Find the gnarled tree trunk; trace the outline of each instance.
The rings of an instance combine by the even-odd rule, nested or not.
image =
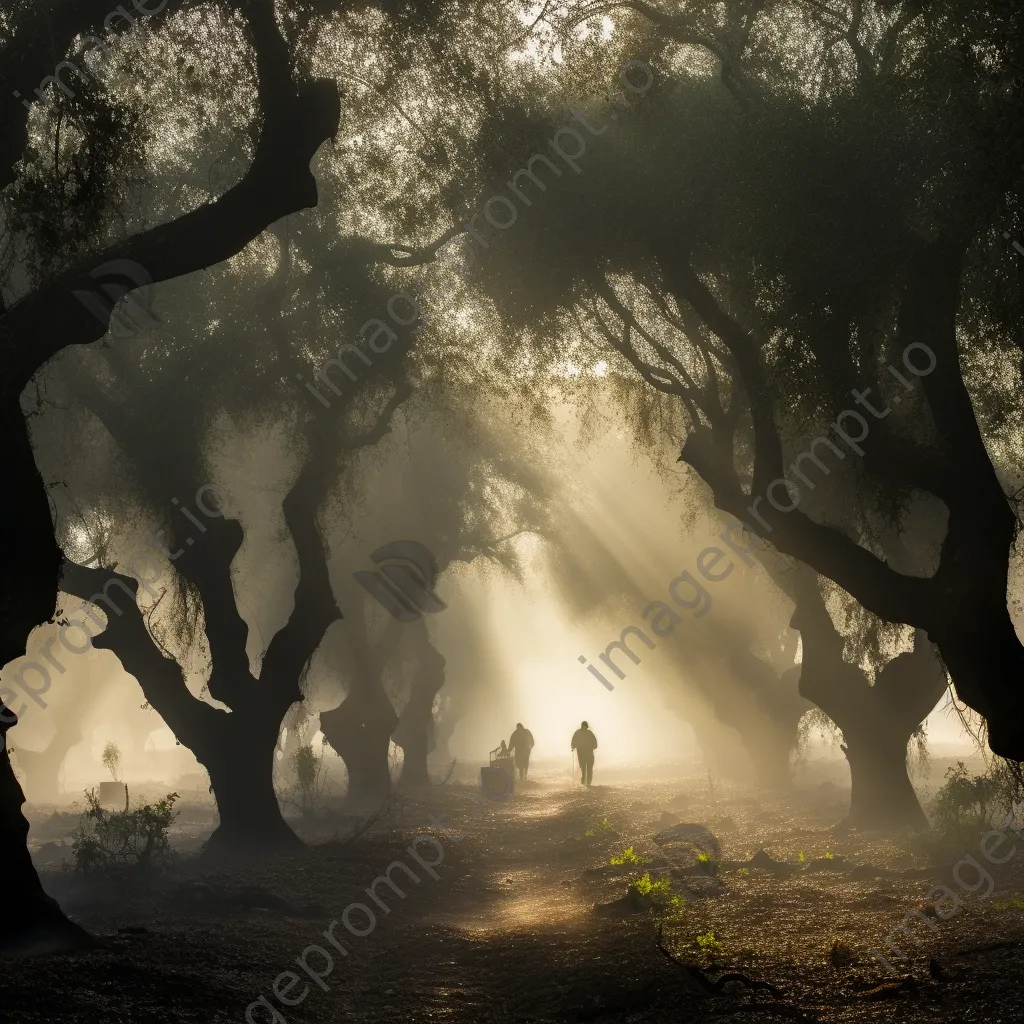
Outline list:
[[[116,579],[134,596],[137,592],[137,581],[107,569],[91,569],[66,562],[63,589],[105,609],[108,619],[105,631],[93,639],[93,647],[112,650],[126,671],[137,678],[145,696],[175,735],[208,770],[221,821],[210,841],[219,846],[233,845],[240,849],[294,847],[302,844],[283,819],[273,786],[273,761],[281,723],[290,706],[302,696],[297,684],[305,648],[315,642],[309,635],[293,650],[290,622],[274,638],[264,660],[264,670],[259,680],[253,678],[237,653],[244,652],[245,628],[233,606],[210,604],[207,626],[214,666],[209,692],[235,710],[225,711],[191,696],[180,664],[163,653],[150,635],[136,602],[118,594],[119,606],[103,596],[104,585]],[[230,563],[242,535],[237,523],[221,521],[221,529],[237,535],[221,549],[215,545],[202,556],[213,575]],[[212,580],[191,576],[208,599]],[[234,629],[235,643],[229,643],[228,634]],[[300,593],[295,603],[302,613]]]
[[[989,748],[1006,758],[1024,759],[1024,652],[1006,606],[1009,563],[1020,527],[986,445],[961,368],[959,322],[971,231],[939,231],[929,240],[915,238],[895,285],[899,296],[893,351],[917,345],[933,355],[933,369],[918,375],[925,407],[919,416],[934,423],[934,438],[923,444],[901,435],[890,420],[873,425],[857,452],[866,471],[885,483],[897,482],[897,494],[914,487],[942,502],[949,514],[937,566],[927,575],[908,572],[838,528],[821,522],[796,505],[786,508],[763,501],[774,481],[787,475],[779,429],[778,389],[769,384],[767,368],[749,325],[730,313],[690,263],[689,252],[674,233],[666,232],[658,254],[672,293],[681,306],[689,306],[727,347],[742,379],[754,431],[754,469],[749,490],[741,486],[733,465],[735,418],[717,416],[725,428],[691,430],[680,457],[711,486],[716,506],[771,542],[772,546],[828,577],[883,621],[907,624],[924,631],[938,647],[960,698],[987,720]],[[880,353],[871,348],[870,363],[854,364],[848,340],[823,332],[811,347],[817,361],[835,374],[830,383],[833,414],[843,415],[851,384],[879,394]]]
[[[753,766],[755,785],[759,788],[774,790],[784,790],[792,788],[791,763],[791,755],[796,744],[799,722],[799,718],[791,727],[782,728],[770,720],[768,726],[764,730],[749,737],[743,737],[744,745]]]
[[[108,328],[73,296],[76,289],[93,289],[92,270],[101,263],[127,258],[145,267],[152,282],[161,282],[231,258],[280,217],[317,204],[317,188],[309,164],[322,143],[335,132],[341,115],[336,84],[328,79],[280,89],[280,81],[290,82],[289,52],[272,13],[251,5],[243,9],[260,72],[258,85],[262,130],[246,176],[217,200],[99,252],[37,289],[8,310],[0,299],[0,335],[4,336],[5,370],[0,392],[0,423],[4,440],[3,475],[8,491],[18,498],[7,507],[9,535],[18,540],[2,546],[0,565],[6,596],[0,600],[0,665],[23,655],[30,631],[53,615],[62,555],[54,537],[47,491],[36,467],[19,398],[36,371],[67,345],[88,344],[102,337]],[[6,732],[18,719],[0,701],[0,726],[5,736],[0,766],[0,856],[6,889],[0,899],[0,946],[9,949],[68,946],[82,943],[86,933],[68,921],[42,889],[25,845],[28,826],[20,810],[25,799],[14,775],[6,749]],[[81,14],[78,5],[61,5],[58,11],[41,11],[42,20],[19,25],[4,57],[18,57],[14,65],[5,60],[8,88],[17,84],[24,95],[53,68],[54,61],[89,24],[75,24]],[[14,168],[28,142],[27,110],[8,98],[0,133],[0,188],[15,180]]]
[[[209,839],[210,846],[243,848],[254,844],[264,848],[300,848],[302,843],[283,817],[273,783],[273,768],[280,718],[273,714],[255,715],[234,713],[222,716],[215,729],[210,730],[209,743],[197,744],[196,755],[208,770],[221,821]]]
[[[1024,759],[1024,698],[1019,680],[1024,680],[1024,650],[1004,601],[994,603],[987,612],[977,610],[981,601],[967,602],[973,613],[966,618],[954,613],[963,605],[957,600],[951,602],[951,613],[939,627],[928,629],[928,638],[935,642],[955,684],[957,697],[984,717],[987,725],[989,745],[993,752],[1017,760]],[[998,701],[992,699],[993,679],[1006,681],[1004,693]],[[998,581],[991,585],[990,596],[1006,595],[1005,581],[1000,591]]]
[[[946,688],[946,678],[935,657],[933,647],[919,629],[915,634],[915,651],[897,656],[880,669],[873,687],[861,669],[843,661],[843,639],[834,626],[820,594],[815,573],[803,566],[796,575],[797,608],[791,623],[803,637],[803,663],[800,683],[801,693],[816,704],[841,729],[851,776],[851,807],[847,823],[859,827],[923,826],[928,822],[907,773],[907,749],[910,738],[938,702]]]
[[[27,848],[28,823],[21,812],[24,796],[13,771],[6,748],[6,733],[17,721],[17,717],[0,703],[0,734],[5,742],[0,762],[0,862],[4,867],[4,887],[0,894],[0,953],[27,953],[81,947],[91,943],[90,935],[66,918],[55,900],[44,891]]]
[[[34,460],[26,423],[17,397],[22,387],[11,389],[5,377],[0,398],[0,422],[4,439],[3,463],[5,483],[18,500],[7,504],[8,530],[17,541],[0,545],[0,565],[5,593],[0,598],[0,664],[5,664],[25,654],[27,639],[35,626],[48,620],[54,612],[61,555],[54,538],[46,489]],[[45,893],[27,848],[28,823],[21,811],[25,797],[12,768],[7,747],[7,732],[17,724],[17,713],[0,701],[0,736],[4,740],[0,761],[0,862],[3,866],[3,889],[0,893],[0,951],[23,952],[76,947],[90,942],[88,934],[67,919],[55,901]]]
[[[395,743],[402,748],[404,758],[399,784],[403,786],[417,786],[430,784],[427,760],[433,746],[433,720],[431,712],[432,702],[428,704],[422,699],[413,698],[404,710],[394,736]]]
[[[729,660],[733,675],[743,684],[742,700],[724,700],[716,703],[716,713],[720,713],[723,720],[737,729],[754,770],[756,785],[767,789],[787,789],[792,785],[790,758],[797,741],[800,719],[810,705],[799,694],[799,670],[790,669],[780,675],[768,664],[746,650],[739,649],[732,653]]]
[[[83,740],[81,729],[78,722],[61,722],[44,751],[33,751],[20,748],[11,748],[17,755],[19,765],[24,771],[30,800],[34,803],[56,802],[60,796],[59,778],[60,770],[70,750]]]
[[[410,697],[401,715],[393,739],[403,749],[404,755],[400,784],[406,786],[427,785],[431,782],[426,762],[434,744],[434,727],[433,708],[435,699],[445,682],[445,659],[432,644],[423,619],[415,624],[417,631],[415,654],[417,659]]]
[[[903,727],[896,726],[882,714],[873,714],[869,711],[860,723],[847,723],[842,729],[845,742],[842,748],[849,764],[851,779],[851,800],[848,824],[855,827],[898,827],[906,825],[924,827],[928,822],[907,772],[907,750],[912,732]]]
[[[791,786],[790,757],[797,741],[800,719],[810,705],[799,693],[799,670],[791,668],[780,674],[770,662],[757,656],[750,649],[753,638],[734,623],[709,623],[682,642],[682,656],[687,659],[687,686],[677,694],[680,713],[693,726],[706,755],[724,777],[747,774],[741,757],[731,736],[736,734],[748,759],[755,784],[768,789],[785,789]],[[703,657],[707,664],[694,666],[693,657]],[[701,713],[705,704],[713,714]],[[723,729],[730,735],[724,743]]]
[[[347,802],[355,806],[370,803],[380,804],[391,792],[389,753],[392,732],[399,721],[382,687],[378,683],[363,684],[350,693],[337,709],[321,713],[321,730],[326,740],[344,761],[348,774]]]

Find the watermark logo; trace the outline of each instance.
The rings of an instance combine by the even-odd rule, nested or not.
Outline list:
[[[105,263],[91,271],[89,276],[96,282],[106,278],[111,280],[90,290],[74,290],[71,294],[105,326],[109,323],[111,332],[115,337],[124,338],[134,337],[140,328],[157,326],[162,322],[152,309],[153,302],[152,279],[147,270],[134,260],[120,259]],[[117,314],[113,314],[114,308],[121,299],[126,299]],[[131,282],[132,287],[125,286],[124,281]]]
[[[398,621],[414,621],[424,614],[440,612],[448,606],[433,593],[437,575],[436,559],[426,547],[414,541],[397,541],[382,546],[371,554],[371,560],[380,567],[379,571],[360,571],[353,573],[354,578]]]
[[[494,801],[502,801],[512,794],[513,780],[502,768],[493,765],[481,768],[480,776],[481,788],[484,796],[488,799]]]

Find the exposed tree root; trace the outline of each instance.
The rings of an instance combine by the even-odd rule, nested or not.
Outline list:
[[[739,972],[730,972],[723,974],[713,981],[709,977],[705,971],[680,959],[668,949],[664,942],[663,933],[663,925],[659,924],[657,935],[658,948],[666,958],[683,969],[694,982],[708,994],[723,995],[725,985],[735,982],[740,983],[753,990],[766,990],[776,999],[781,999],[783,995],[780,989],[766,982],[753,979]]]

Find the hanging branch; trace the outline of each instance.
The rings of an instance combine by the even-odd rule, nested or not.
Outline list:
[[[240,7],[249,27],[256,67],[257,93],[263,122],[253,159],[243,179],[222,196],[170,222],[134,236],[95,255],[41,287],[10,309],[0,323],[12,340],[4,389],[8,399],[19,394],[38,368],[69,344],[88,344],[102,337],[109,328],[109,317],[103,323],[74,296],[74,291],[89,291],[96,285],[89,273],[99,264],[126,259],[144,268],[153,284],[217,265],[233,257],[277,219],[317,204],[317,184],[308,166],[320,146],[336,132],[340,118],[340,102],[335,81],[322,78],[294,88],[288,48],[277,25],[273,0],[243,0]]]

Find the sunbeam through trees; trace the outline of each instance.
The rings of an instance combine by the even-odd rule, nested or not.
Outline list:
[[[4,1021],[445,1022],[1019,1021],[1024,940],[1024,380],[1024,8],[1003,0],[143,0],[5,0],[0,11],[0,421],[9,541],[0,548],[0,866],[0,1004]]]

